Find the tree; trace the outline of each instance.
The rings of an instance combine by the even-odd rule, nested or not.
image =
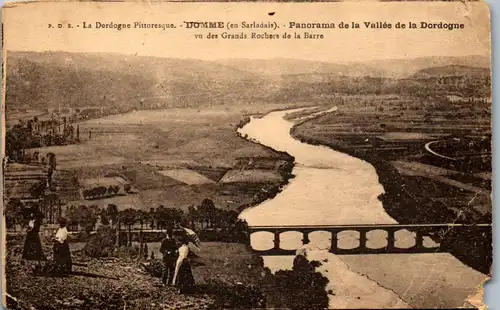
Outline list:
[[[118,215],[118,208],[116,205],[112,204],[108,204],[107,208],[106,206],[106,211],[105,213],[109,219],[110,221],[111,226],[115,225],[117,221]]]
[[[131,234],[132,227],[137,221],[137,217],[136,210],[129,208],[119,212],[119,216],[120,222],[124,224],[128,229],[128,246],[132,246],[132,232]]]
[[[98,211],[98,207],[96,206],[92,206],[80,205],[78,208],[78,213],[79,219],[78,221],[80,225],[86,232],[90,233],[94,228],[97,221],[99,212]]]
[[[161,230],[165,228],[166,228],[166,223],[170,220],[168,210],[162,205],[156,209],[155,215],[155,219],[157,223],[158,228]]]
[[[51,152],[47,154],[48,164],[48,176],[47,176],[49,187],[52,187],[52,177],[53,173],[56,169],[56,155],[53,153]]]
[[[211,199],[205,198],[201,203],[201,204],[198,209],[201,220],[206,223],[206,227],[207,227],[211,226],[213,221],[216,210],[214,203]]]
[[[85,189],[82,191],[82,192],[84,199],[90,199],[90,194],[89,190]]]
[[[106,195],[108,191],[108,189],[104,186],[100,186],[96,188],[96,193],[98,197],[102,197],[106,196]]]
[[[193,206],[189,206],[188,209],[188,219],[190,222],[192,228],[196,228],[195,225],[199,218],[199,214],[197,209]]]
[[[20,223],[21,217],[21,213],[23,208],[23,204],[21,200],[14,198],[10,198],[4,210],[4,214],[6,222],[7,228],[8,229],[12,229],[12,228],[16,229],[16,223]]]
[[[150,216],[148,212],[141,210],[137,210],[136,212],[136,216],[137,220],[140,224],[141,226],[141,230],[143,230],[144,224],[150,221]]]
[[[105,211],[103,211],[100,213],[100,217],[101,223],[103,226],[107,226],[110,225],[110,221]]]
[[[155,208],[150,208],[149,212],[150,220],[150,228],[153,229],[155,228],[156,216],[156,212]]]
[[[145,222],[147,222],[150,218],[148,212],[141,210],[137,210],[136,213],[136,217],[137,221],[139,221],[141,226],[140,231],[139,239],[140,243],[139,248],[139,258],[143,257],[143,229]],[[146,256],[147,254],[147,249],[146,251]]]
[[[38,183],[33,185],[30,189],[30,194],[31,196],[36,198],[40,197],[45,193],[46,187],[46,183],[45,181],[41,181]]]
[[[131,189],[131,185],[129,184],[125,184],[124,187],[124,189],[126,193],[130,193]]]

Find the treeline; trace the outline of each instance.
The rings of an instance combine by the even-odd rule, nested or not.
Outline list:
[[[115,196],[119,194],[121,189],[120,186],[116,185],[111,185],[107,187],[105,186],[98,186],[93,188],[87,189],[82,190],[82,194],[84,198],[84,199],[89,200],[101,198],[111,197]],[[124,193],[130,193],[131,191],[131,185],[129,184],[124,184],[123,189]]]
[[[31,119],[18,121],[20,122],[6,131],[6,154],[13,162],[26,162],[32,160],[25,153],[26,149],[48,146],[59,146],[78,143],[80,142],[80,128],[78,124],[73,124],[79,121],[103,117],[116,114],[129,112],[133,109],[129,107],[112,106],[104,108],[76,108],[74,113],[67,116],[58,116],[60,110],[64,113],[70,110],[66,108],[56,110],[51,119],[47,120],[40,120],[36,115]],[[89,139],[91,136],[91,132],[89,132]],[[45,109],[47,114],[49,109]]]
[[[57,146],[75,143],[79,141],[80,130],[78,125],[74,125],[65,117],[58,119],[45,120],[39,120],[36,116],[26,121],[20,120],[19,123],[7,130],[5,138],[5,146],[6,154],[10,160],[17,162],[24,162],[32,159],[25,155],[25,150],[32,148],[57,145]]]
[[[69,230],[78,231],[82,230],[88,233],[94,230],[100,225],[110,225],[110,228],[125,229],[129,232],[128,241],[130,244],[132,240],[132,229],[136,227],[142,230],[147,229],[152,229],[164,230],[170,227],[175,227],[181,225],[200,232],[215,232],[214,234],[206,233],[201,233],[208,238],[223,239],[229,237],[223,233],[231,233],[233,241],[242,241],[246,242],[246,223],[238,218],[238,212],[231,210],[224,210],[216,207],[211,199],[204,199],[199,206],[191,206],[186,213],[180,209],[160,206],[156,208],[152,208],[148,211],[128,208],[123,210],[118,211],[118,206],[111,204],[104,208],[101,208],[96,205],[88,206],[84,205],[68,206],[65,215],[68,221]]]
[[[375,77],[356,77],[327,75],[317,79],[306,79],[307,75],[303,78],[294,76],[285,76],[282,85],[275,93],[271,93],[270,97],[279,102],[283,101],[288,102],[290,97],[296,99],[316,97],[336,93],[341,93],[351,95],[382,95],[395,94],[406,96],[423,97],[441,95],[448,95],[452,94],[464,97],[491,97],[491,79],[489,75],[469,76],[424,77],[400,79]]]

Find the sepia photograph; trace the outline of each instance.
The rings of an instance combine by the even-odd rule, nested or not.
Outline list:
[[[76,2],[7,4],[3,9],[3,144],[2,163],[3,229],[2,296],[5,309],[155,309],[415,309],[443,308],[484,309],[483,286],[490,279],[492,262],[491,47],[490,14],[485,2],[399,2],[371,3],[104,3]]]

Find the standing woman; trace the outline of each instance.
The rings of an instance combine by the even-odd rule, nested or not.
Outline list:
[[[42,214],[34,207],[32,207],[29,214],[28,218],[29,220],[25,242],[22,256],[24,260],[31,261],[37,261],[39,268],[41,265],[41,261],[45,259],[42,248],[41,241],[39,234],[40,229],[42,220]]]
[[[68,231],[66,227],[67,223],[66,219],[60,217],[59,222],[60,227],[57,231],[54,240],[53,252],[55,267],[55,272],[61,275],[66,275],[71,273],[72,267],[72,262],[71,255],[68,242],[67,240],[68,236]]]
[[[179,248],[178,249],[178,256],[176,264],[175,269],[173,280],[173,284],[178,287],[181,294],[187,294],[191,293],[195,285],[194,278],[192,273],[191,266],[188,256],[190,251],[188,246],[189,242],[189,239],[185,233],[178,235]]]

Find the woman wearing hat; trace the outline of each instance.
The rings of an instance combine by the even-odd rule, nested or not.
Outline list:
[[[37,261],[39,266],[41,266],[41,261],[46,259],[43,252],[41,241],[39,234],[40,229],[42,220],[42,216],[34,206],[29,211],[28,217],[29,221],[28,226],[27,233],[23,250],[23,259],[30,261]]]
[[[189,257],[190,251],[189,246],[190,240],[186,233],[182,233],[176,238],[179,245],[177,263],[176,261],[173,280],[173,284],[178,288],[181,294],[188,294],[192,292],[195,285],[195,283],[192,271]]]

